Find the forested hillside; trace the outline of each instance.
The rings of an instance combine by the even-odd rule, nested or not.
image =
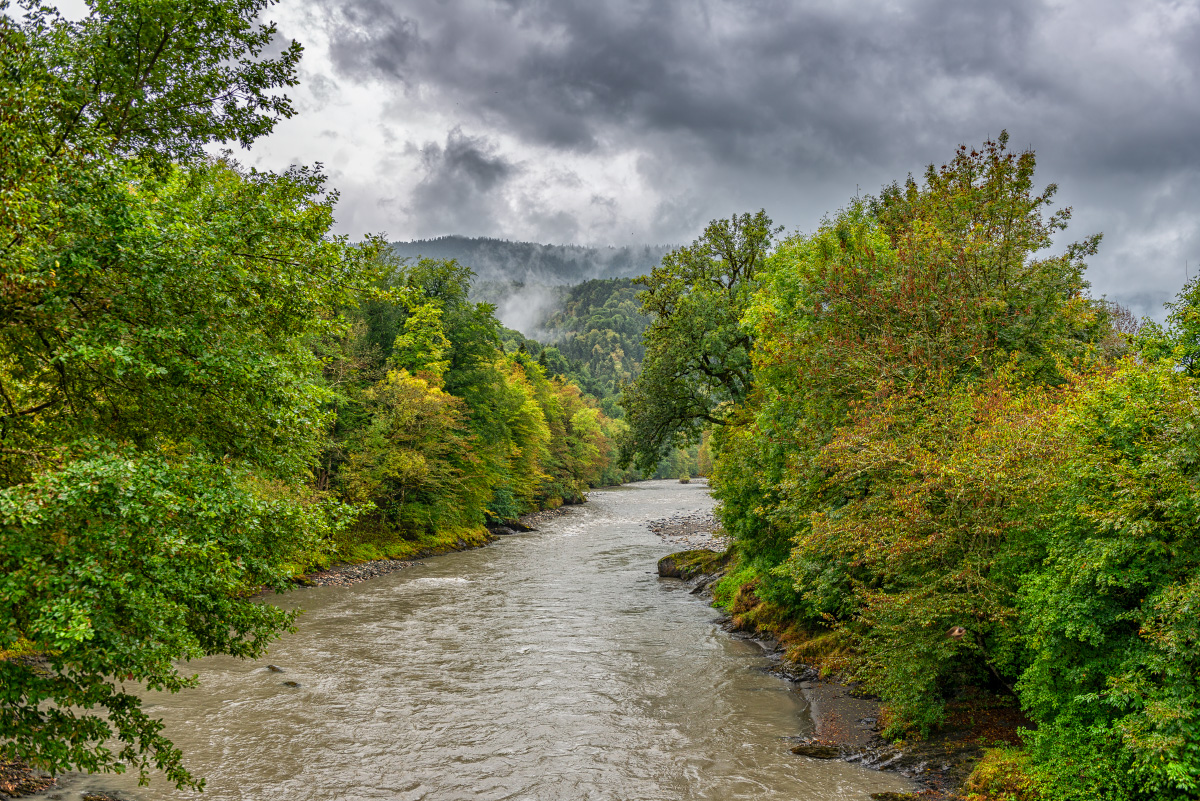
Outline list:
[[[433,239],[391,243],[391,248],[398,257],[411,259],[426,258],[455,260],[473,270],[481,282],[516,282],[549,286],[578,284],[592,279],[633,277],[650,272],[671,247],[659,245],[596,248],[576,245],[554,245],[486,238],[446,236]]]
[[[1034,188],[1035,154],[1010,152],[1005,135],[976,149],[962,148],[948,164],[868,198],[856,197],[812,232],[780,238],[764,213],[714,222],[693,245],[674,251],[649,278],[644,307],[651,318],[642,373],[624,394],[632,454],[649,467],[665,448],[711,431],[715,463],[712,482],[724,528],[734,537],[735,567],[715,593],[740,625],[780,635],[793,657],[855,679],[886,702],[883,728],[890,737],[919,737],[976,708],[1019,706],[1030,718],[1023,749],[995,749],[972,780],[973,799],[1176,799],[1200,796],[1200,439],[1197,355],[1200,350],[1200,281],[1191,282],[1170,310],[1168,326],[1138,325],[1117,306],[1088,297],[1084,261],[1099,247],[1099,235],[1056,247],[1071,211],[1050,209],[1055,187]]]
[[[504,346],[507,351],[529,353],[548,374],[574,383],[597,400],[604,413],[614,419],[623,419],[625,412],[620,402],[623,389],[639,375],[644,354],[643,335],[649,320],[642,312],[639,297],[644,285],[632,279],[597,279],[574,286],[561,288],[533,330],[537,338],[533,339],[511,328],[504,333]],[[619,474],[613,466],[605,474],[606,478],[628,481],[640,478],[679,478],[706,475],[710,466],[707,449],[697,442],[664,448],[657,461],[638,470],[628,463]],[[618,441],[628,442],[622,427]]]
[[[502,330],[489,305],[469,301],[470,272],[450,260],[399,261],[380,239],[355,243],[331,234],[336,196],[317,170],[262,172],[208,154],[212,143],[237,141],[248,147],[294,111],[282,90],[295,84],[301,48],[294,42],[275,55],[275,28],[257,22],[266,0],[99,3],[78,23],[36,6],[23,17],[0,16],[0,305],[0,759],[19,758],[48,771],[162,770],[179,787],[201,785],[125,681],[171,691],[190,686],[182,662],[214,653],[256,658],[296,617],[255,597],[262,589],[286,590],[297,573],[337,560],[401,556],[485,540],[484,523],[580,499],[587,487],[622,479],[609,457],[622,426],[576,385],[546,372],[531,354],[503,351]]]
[[[623,411],[617,403],[621,385],[630,381],[639,373],[643,356],[642,335],[648,321],[641,311],[637,296],[640,288],[630,278],[589,281],[566,289],[562,297],[533,333],[534,339],[512,336],[513,345],[532,354],[550,374],[568,376],[587,392],[600,400],[607,414],[616,417],[623,416]]]

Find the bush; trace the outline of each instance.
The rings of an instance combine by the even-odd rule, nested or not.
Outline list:
[[[1028,754],[1017,748],[995,748],[988,749],[967,780],[963,788],[966,801],[1041,801],[1044,797],[1040,790],[1041,782],[1034,773]]]

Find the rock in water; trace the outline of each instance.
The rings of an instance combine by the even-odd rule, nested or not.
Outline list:
[[[802,744],[794,747],[790,750],[794,754],[819,759],[834,759],[840,757],[841,753],[839,747],[817,744]]]
[[[271,672],[285,672],[282,668],[272,664],[269,664],[265,667]]]
[[[660,559],[657,564],[657,569],[659,577],[677,578],[681,578],[681,572],[675,560],[675,555],[669,555]]]
[[[301,686],[298,682],[294,681],[286,681],[282,683],[285,686],[293,688],[297,688]]]
[[[709,549],[694,549],[696,550],[683,551],[663,557],[658,563],[658,573],[660,577],[679,578],[685,580],[689,580],[698,576],[714,574],[721,570],[729,562],[729,557],[725,554],[716,552]]]

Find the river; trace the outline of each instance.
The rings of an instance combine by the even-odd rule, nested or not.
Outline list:
[[[509,536],[486,548],[428,559],[409,569],[348,587],[318,587],[294,591],[275,602],[304,609],[296,634],[285,636],[257,663],[216,656],[192,664],[201,686],[175,695],[146,693],[150,712],[166,721],[166,733],[184,752],[189,769],[209,780],[204,797],[223,800],[296,801],[339,799],[527,799],[535,801],[690,799],[866,799],[871,792],[912,789],[902,778],[852,765],[793,756],[788,739],[812,730],[804,700],[787,682],[762,670],[770,663],[756,644],[730,636],[718,627],[718,615],[678,582],[655,576],[655,560],[672,550],[646,528],[647,521],[712,506],[705,485],[657,480],[599,492],[533,532]],[[80,790],[115,792],[131,800],[195,798],[195,793],[176,791],[157,775],[149,788],[137,788],[135,776],[65,776],[49,798],[78,799]]]

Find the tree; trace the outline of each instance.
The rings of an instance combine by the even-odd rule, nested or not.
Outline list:
[[[172,161],[189,161],[202,157],[205,143],[235,141],[244,146],[271,132],[277,120],[295,114],[290,99],[276,90],[294,85],[302,47],[292,40],[275,59],[262,56],[278,34],[274,23],[258,23],[263,11],[278,0],[89,0],[90,13],[78,22],[65,21],[56,11],[30,0],[23,0],[26,21],[18,35],[28,43],[28,61],[18,73],[18,82],[49,80],[56,88],[56,100],[33,125],[51,158],[84,144],[97,152],[130,156],[162,166]]]
[[[1065,227],[1069,210],[1048,211],[1054,187],[1035,190],[1033,153],[1011,153],[1004,136],[977,149],[961,148],[947,164],[927,170],[924,183],[887,186],[879,199],[856,199],[810,234],[791,236],[779,244],[758,275],[759,288],[742,321],[753,336],[754,393],[712,434],[717,456],[712,482],[726,530],[733,535],[756,596],[786,610],[790,618],[813,632],[833,630],[855,648],[858,673],[892,705],[895,725],[936,726],[945,695],[965,681],[1012,686],[1020,674],[1017,598],[1022,570],[1036,566],[1041,552],[1020,523],[1034,503],[1023,479],[1052,464],[1055,452],[1026,432],[1039,430],[1038,411],[1055,403],[1054,388],[1102,359],[1112,313],[1085,296],[1084,258],[1098,246],[1096,236],[1051,252],[1051,237]],[[962,625],[971,636],[946,641],[949,626]]]
[[[461,527],[482,522],[479,516],[490,490],[473,454],[475,442],[464,424],[465,403],[403,369],[390,372],[364,394],[370,413],[369,423],[350,446],[351,454],[339,477],[347,498],[353,502],[371,502],[388,524],[401,532],[411,534],[441,527]]]
[[[0,662],[0,753],[49,769],[114,770],[160,768],[179,786],[199,784],[122,681],[173,690],[189,684],[176,662],[211,653],[255,656],[291,622],[291,616],[249,597],[263,586],[282,588],[290,572],[352,515],[306,489],[307,472],[329,418],[314,343],[341,328],[337,313],[377,281],[378,240],[357,248],[329,234],[334,200],[318,172],[299,168],[280,174],[261,173],[201,154],[213,138],[251,142],[291,109],[272,89],[293,83],[298,45],[275,62],[257,58],[274,31],[254,21],[265,2],[96,2],[84,22],[67,23],[48,10],[30,7],[23,25],[0,13],[0,287],[0,636],[0,650],[32,652],[44,662]],[[112,736],[122,743],[114,754],[106,744]]]
[[[646,354],[641,374],[623,390],[622,403],[627,412],[631,435],[621,456],[626,463],[633,458],[644,469],[652,470],[668,446],[695,441],[706,426],[724,424],[728,406],[743,402],[753,387],[751,360],[752,337],[740,321],[757,284],[757,276],[777,231],[763,210],[713,221],[693,244],[670,252],[652,273],[638,280],[648,288],[641,295],[643,312],[652,319],[645,333]]]
[[[1055,799],[1194,799],[1200,792],[1200,628],[1196,613],[1200,600],[1200,499],[1196,490],[1200,461],[1200,418],[1195,377],[1171,364],[1129,361],[1079,381],[1069,401],[1056,412],[1050,430],[1062,455],[1048,474],[1050,494],[1036,519],[1046,544],[1046,558],[1023,580],[1020,609],[1031,656],[1018,686],[1024,705],[1039,726],[1027,737],[1032,753],[1055,779]]]
[[[98,444],[25,484],[0,490],[0,649],[32,651],[40,660],[0,659],[0,757],[21,759],[53,773],[70,769],[111,772],[133,767],[145,782],[150,765],[159,768],[177,786],[203,787],[183,766],[182,755],[161,732],[164,724],[143,712],[135,687],[176,691],[196,682],[180,671],[180,662],[216,653],[255,658],[296,616],[252,597],[264,587],[281,591],[290,585],[290,561],[300,560],[349,520],[337,505],[308,503],[291,487],[264,480],[246,468],[198,456],[147,452]]]
[[[1151,320],[1145,320],[1133,336],[1139,351],[1149,360],[1168,360],[1178,365],[1183,371],[1192,376],[1200,376],[1200,277],[1186,283],[1175,300],[1166,304],[1168,315],[1165,327]]]

